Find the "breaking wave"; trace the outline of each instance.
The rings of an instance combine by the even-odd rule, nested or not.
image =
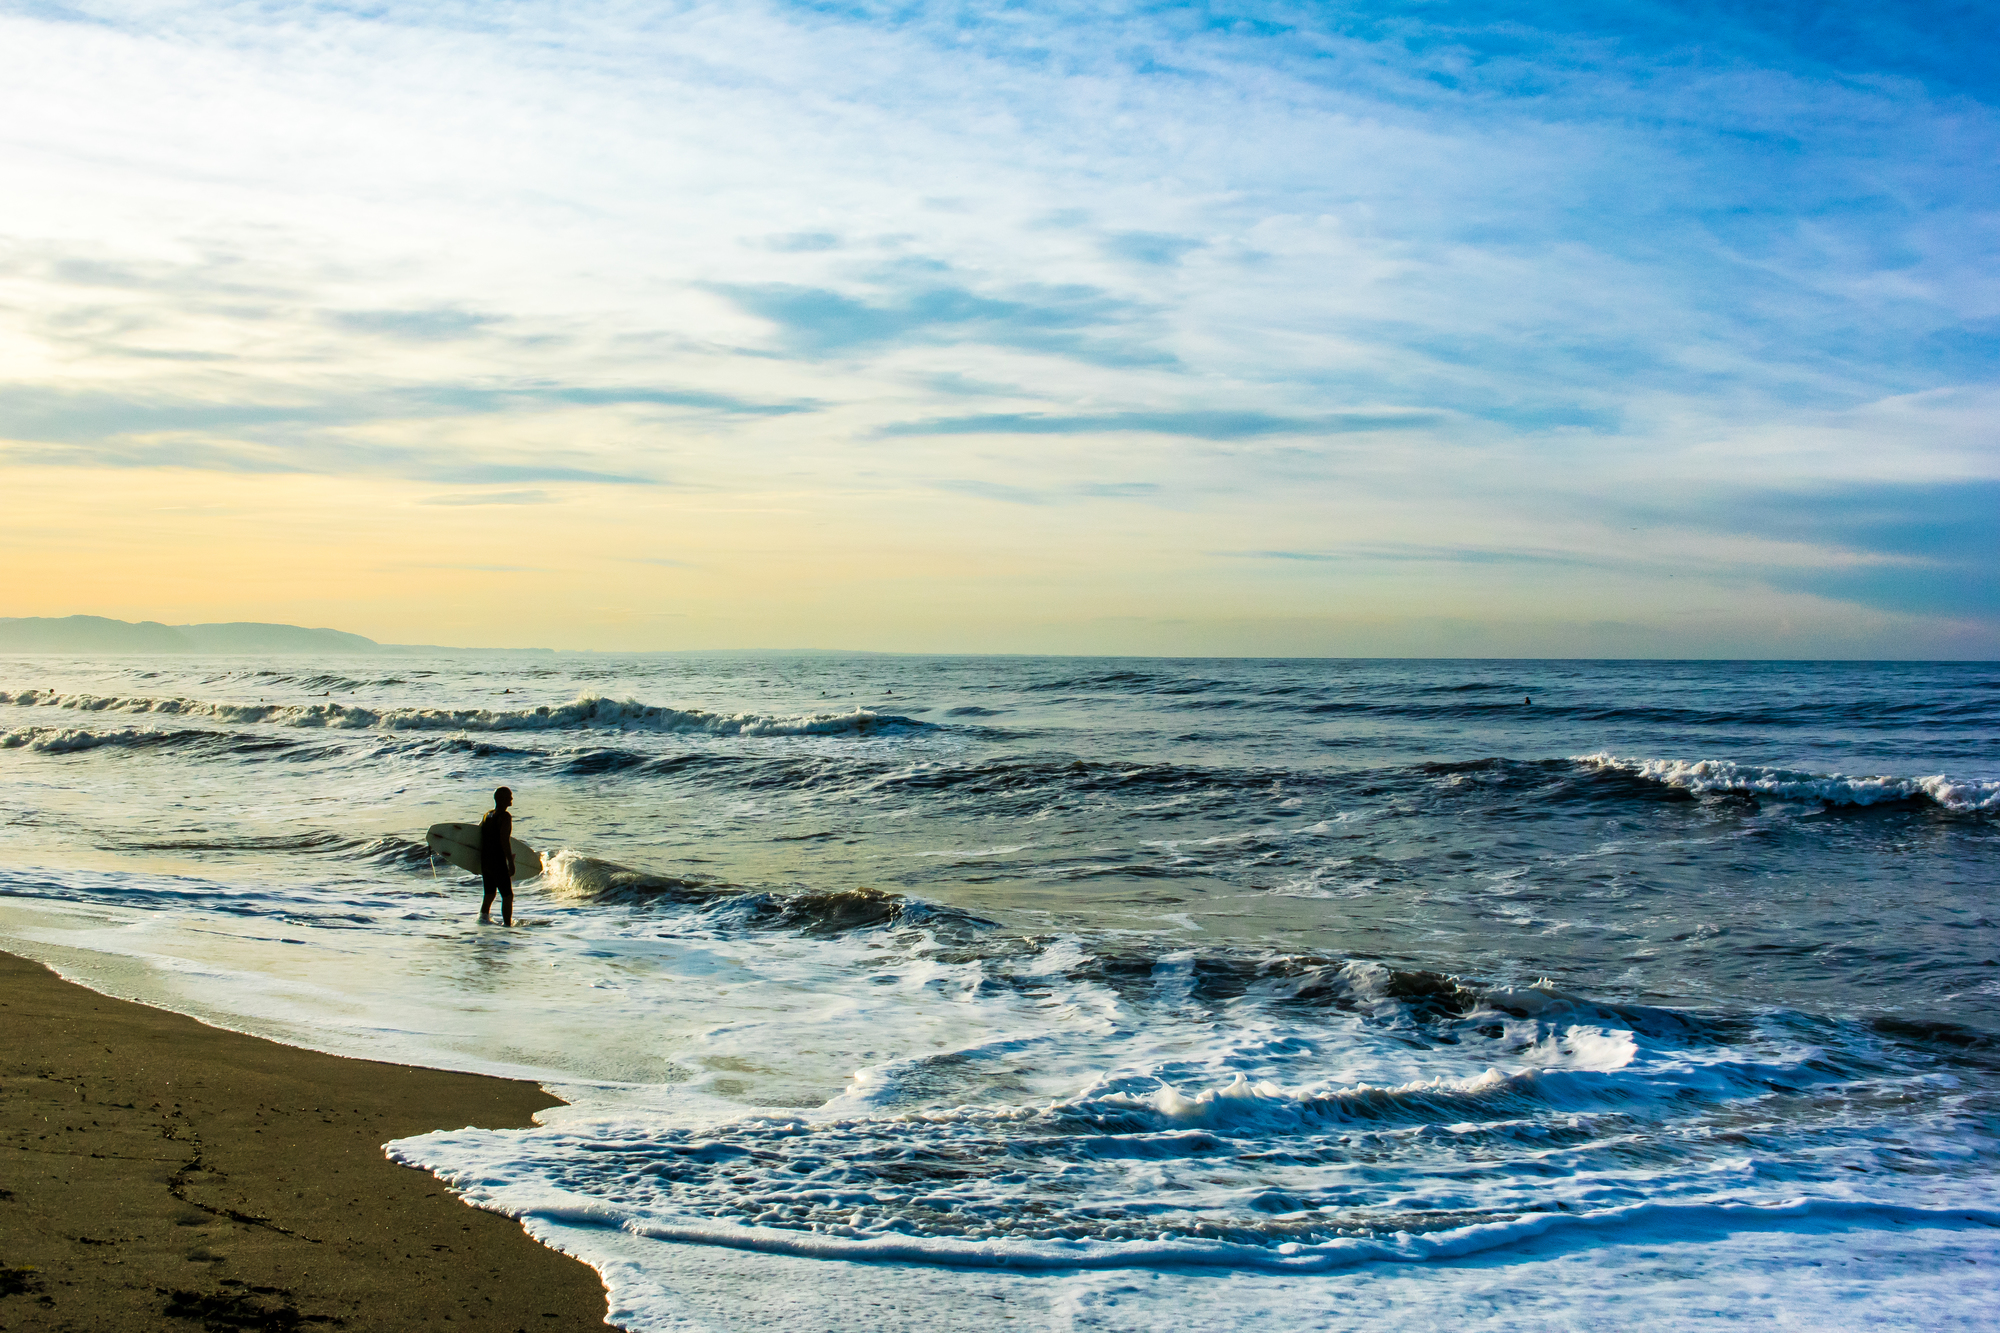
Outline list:
[[[300,743],[289,740],[202,729],[128,728],[104,731],[67,727],[27,727],[0,732],[0,749],[20,749],[49,754],[79,753],[104,748],[123,750],[147,750],[168,749],[222,752],[237,756],[291,750]]]
[[[986,927],[991,923],[942,905],[870,888],[783,891],[750,889],[702,878],[664,875],[593,858],[564,847],[544,859],[543,885],[554,894],[573,901],[632,904],[693,904],[701,910],[695,921],[709,929],[787,931],[809,936],[830,936],[860,930],[912,927]]]
[[[0,731],[0,750],[17,749],[53,755],[77,754],[100,750],[141,753],[169,751],[177,755],[250,761],[269,759],[306,762],[351,752],[336,744],[309,739],[202,727],[177,728],[141,727],[102,729],[29,726]],[[371,759],[390,755],[483,757],[540,753],[458,736],[402,740],[386,739],[359,752]]]
[[[553,894],[574,901],[640,903],[659,901],[699,902],[729,889],[701,879],[658,874],[591,857],[566,847],[543,856],[542,886]]]
[[[567,704],[515,709],[372,708],[340,703],[242,703],[32,690],[0,694],[0,704],[48,707],[83,712],[163,715],[211,718],[225,722],[345,730],[429,730],[491,732],[605,729],[724,736],[861,736],[932,729],[935,725],[907,717],[865,710],[785,717],[753,713],[724,714],[698,709],[680,709],[587,693]]]
[[[1956,813],[2000,813],[2000,781],[1955,780],[1942,775],[1905,777],[1821,774],[1716,760],[1688,761],[1660,759],[1629,759],[1602,752],[1578,757],[1575,762],[1597,770],[1627,774],[1661,786],[1699,796],[1718,795],[1820,803],[1830,806],[1867,806],[1923,803]]]

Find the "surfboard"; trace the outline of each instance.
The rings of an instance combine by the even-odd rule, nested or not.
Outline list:
[[[470,873],[480,874],[480,826],[475,823],[442,823],[431,826],[427,833],[426,844],[431,853]],[[534,878],[542,873],[541,857],[530,846],[518,839],[509,839],[515,863],[514,882],[518,883]]]

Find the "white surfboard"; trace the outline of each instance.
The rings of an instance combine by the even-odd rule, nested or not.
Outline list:
[[[426,844],[431,853],[466,871],[476,874],[480,873],[480,826],[476,823],[441,823],[431,826],[427,833]],[[515,865],[513,880],[517,883],[534,878],[542,873],[542,863],[538,853],[520,839],[509,839]]]

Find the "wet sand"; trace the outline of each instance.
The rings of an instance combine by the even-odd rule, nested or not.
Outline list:
[[[533,1084],[323,1055],[213,1028],[188,1018],[104,996],[61,980],[38,964],[0,953],[0,1330],[60,1333],[225,1329],[426,1330],[602,1330],[607,1301],[595,1271],[531,1241],[512,1220],[465,1207],[432,1176],[388,1162],[381,1144],[438,1128],[526,1126],[534,1111],[557,1103]]]

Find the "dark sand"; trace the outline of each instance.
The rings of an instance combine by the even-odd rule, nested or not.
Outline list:
[[[602,1330],[607,1301],[595,1272],[530,1240],[516,1222],[464,1206],[431,1175],[389,1163],[381,1144],[438,1128],[527,1126],[534,1111],[557,1103],[534,1084],[328,1056],[228,1032],[66,983],[36,964],[0,953],[0,1330],[99,1333],[217,1330]]]

